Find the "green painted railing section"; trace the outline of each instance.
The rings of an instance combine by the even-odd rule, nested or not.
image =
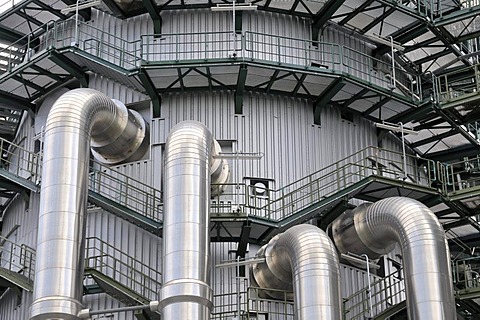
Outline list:
[[[157,300],[157,293],[160,288],[161,276],[157,269],[151,267],[145,263],[128,255],[121,250],[96,237],[91,237],[86,239],[86,251],[85,268],[97,270],[104,275],[109,277],[115,281],[129,288],[143,297],[149,300]]]
[[[0,272],[9,272],[15,275],[19,274],[25,277],[26,282],[33,287],[33,283],[35,271],[35,250],[24,244],[17,244],[0,235],[0,265],[1,269]]]
[[[257,187],[244,184],[236,185],[240,200],[244,201],[244,211],[250,215],[265,218],[274,221],[280,221],[323,199],[334,195],[338,192],[352,186],[364,179],[374,175],[396,180],[434,190],[432,186],[438,181],[437,172],[437,164],[432,161],[415,156],[407,155],[407,160],[403,161],[403,154],[374,147],[368,147],[351,155],[301,179],[277,189],[266,189],[260,196],[256,191]],[[224,194],[217,199],[219,203]]]
[[[41,34],[33,33],[0,51],[0,55],[6,63],[4,70],[10,72],[23,63],[35,57],[35,54],[51,49],[61,50],[68,48],[74,48],[90,55],[126,72],[136,72],[141,66],[201,61],[219,62],[256,61],[263,63],[280,65],[323,73],[350,77],[370,85],[390,90],[395,85],[399,94],[414,102],[422,101],[421,82],[419,76],[399,67],[395,67],[396,81],[392,81],[393,72],[391,63],[374,58],[369,55],[338,44],[277,36],[267,35],[249,31],[235,37],[229,32],[186,33],[141,35],[139,39],[129,41],[81,21],[75,29],[75,20],[71,20],[50,22],[38,29],[46,30]]]
[[[405,300],[405,293],[404,282],[402,278],[402,271],[399,271],[388,276],[372,282],[370,288],[366,287],[352,295],[344,300],[343,305],[344,319],[347,320],[364,319],[367,317],[372,317],[397,304]]]

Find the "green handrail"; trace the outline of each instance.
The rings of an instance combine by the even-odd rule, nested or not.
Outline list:
[[[18,244],[0,235],[0,241],[1,245],[0,250],[0,267],[5,270],[14,274],[21,274],[26,278],[28,283],[33,284],[35,272],[35,250],[32,248],[24,244]]]
[[[404,281],[402,277],[402,271],[399,271],[388,276],[380,279],[372,283],[370,287],[366,287],[350,296],[344,299],[343,304],[344,319],[354,320],[355,319],[364,319],[365,316],[374,316],[395,305],[405,300],[405,292]]]
[[[156,269],[151,267],[145,263],[128,255],[122,251],[102,240],[95,237],[90,237],[86,239],[86,250],[85,269],[94,269],[122,284],[128,287],[145,298],[152,300],[156,300],[159,287],[160,289],[161,275]]]

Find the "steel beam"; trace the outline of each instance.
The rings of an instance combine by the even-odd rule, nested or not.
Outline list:
[[[320,30],[325,24],[341,6],[344,2],[344,0],[329,0],[328,2],[324,3],[323,7],[320,9],[313,19],[312,24],[312,37],[313,41],[318,41],[318,36]]]
[[[324,90],[316,100],[313,105],[314,113],[314,124],[321,125],[321,109],[331,102],[331,99],[346,85],[341,77],[332,81],[328,87]]]
[[[235,92],[235,107],[235,114],[242,114],[243,112],[243,100],[247,75],[248,69],[246,65],[241,65],[239,69],[239,71],[237,79],[237,86]]]
[[[156,2],[153,0],[142,0],[143,4],[145,8],[149,14],[153,22],[154,28],[154,33],[158,35],[162,34],[162,19],[158,11],[157,10]]]

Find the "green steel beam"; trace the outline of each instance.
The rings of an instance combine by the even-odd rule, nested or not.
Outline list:
[[[367,0],[354,10],[351,12],[341,20],[338,24],[343,26],[344,25],[349,21],[355,17],[357,15],[362,12],[374,2],[374,0]]]
[[[480,146],[476,145],[465,145],[456,147],[436,152],[430,153],[423,156],[431,160],[443,162],[448,162],[460,160],[464,157],[474,157],[480,155]]]
[[[28,39],[25,36],[25,34],[19,32],[13,29],[8,28],[4,26],[0,26],[0,38],[10,44],[15,43],[19,45],[17,46],[22,46],[27,44]]]
[[[162,33],[162,19],[158,11],[157,12],[157,7],[155,1],[153,0],[142,0],[143,4],[150,16],[153,22],[154,28],[154,33],[158,35]]]
[[[39,27],[44,26],[44,22],[41,21],[37,19],[32,16],[25,13],[20,10],[19,10],[15,13],[27,21],[32,32]],[[34,23],[32,24],[36,25],[36,28],[32,28],[30,24],[30,23]]]
[[[397,10],[394,8],[389,8],[389,9],[385,11],[371,22],[369,24],[362,28],[362,32],[365,33],[375,27],[377,24],[382,23],[383,23],[384,19],[386,18],[395,12]]]
[[[416,108],[412,109],[408,109],[386,120],[387,122],[394,123],[401,123],[399,122],[406,123],[412,121],[421,119],[423,116],[433,111],[433,105],[430,101]]]
[[[79,15],[86,21],[92,20],[91,19],[91,8],[89,8],[85,9],[79,10]],[[64,3],[69,6],[75,6],[77,2],[77,0],[60,0]],[[72,13],[68,15],[72,16],[76,13],[74,12],[73,11]]]
[[[82,68],[72,61],[63,55],[53,50],[50,52],[49,59],[55,63],[70,74],[80,81],[81,87],[88,87],[88,77],[86,73]]]
[[[466,41],[471,39],[478,38],[480,37],[480,30],[477,30],[477,31],[469,33],[459,36],[455,39],[455,42],[458,43]]]
[[[445,26],[465,19],[477,17],[480,13],[480,6],[478,5],[473,7],[466,9],[453,10],[450,14],[434,19],[433,24],[436,27]]]
[[[385,97],[362,113],[362,116],[370,115],[372,113],[383,106],[391,100],[390,97]]]
[[[343,108],[347,108],[349,106],[353,103],[362,98],[365,94],[369,92],[369,89],[365,88],[355,94],[350,98],[341,104],[342,109]]]
[[[62,20],[66,20],[67,18],[67,16],[63,14],[62,14],[60,10],[55,9],[52,7],[39,0],[32,0],[32,4],[33,3],[42,9],[43,11],[47,11],[56,16],[60,19]],[[31,8],[26,8],[29,9]]]
[[[409,144],[409,145],[411,148],[415,148],[423,145],[438,141],[451,136],[457,134],[457,131],[453,129],[451,130],[450,130],[440,134],[431,136],[431,137],[414,142]]]
[[[241,65],[239,69],[239,71],[237,79],[237,86],[235,92],[235,103],[234,101],[235,114],[242,114],[243,112],[243,100],[244,96],[245,86],[248,70],[247,66],[245,65]]]
[[[307,88],[303,85],[304,80],[306,79],[307,75],[306,73],[305,73],[301,75],[299,79],[296,74],[293,74],[297,81],[297,83],[295,87],[292,91],[291,93],[292,97],[295,97],[297,94],[300,88],[303,87],[303,88],[307,93],[309,92]]]
[[[153,108],[153,116],[154,118],[162,116],[161,115],[161,98],[158,93],[152,81],[148,75],[145,70],[141,69],[138,74],[138,78],[142,83],[148,95],[149,95],[152,102]]]
[[[7,92],[0,91],[0,104],[6,106],[7,106],[12,109],[22,111],[24,110],[29,112],[33,112],[37,109],[36,108],[35,104],[31,103],[29,99],[24,98]]]
[[[33,82],[23,78],[22,75],[15,75],[11,78],[21,83],[26,86],[27,86],[37,91],[42,91],[42,93],[44,89],[45,88]],[[27,90],[26,90],[27,92],[29,91]]]
[[[321,121],[320,117],[322,108],[329,104],[331,100],[345,85],[345,83],[341,77],[332,81],[330,84],[322,93],[316,100],[313,105],[314,117],[314,124],[320,125]]]
[[[342,5],[344,2],[344,0],[330,0],[325,3],[322,7],[317,13],[313,19],[312,24],[312,37],[313,41],[318,41],[319,32],[325,24]]]
[[[252,228],[251,224],[248,220],[243,223],[242,230],[240,236],[240,240],[237,247],[236,253],[236,257],[245,257],[245,255],[247,251],[247,247],[249,242],[251,230]]]
[[[115,16],[124,19],[122,18],[126,18],[125,12],[119,7],[116,1],[112,0],[102,0],[102,1],[110,10]]]

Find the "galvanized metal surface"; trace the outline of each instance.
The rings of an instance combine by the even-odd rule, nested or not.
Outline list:
[[[77,314],[82,308],[81,300],[83,291],[83,265],[85,233],[85,218],[88,184],[87,178],[90,140],[91,136],[97,136],[99,141],[104,141],[108,143],[122,132],[122,118],[117,118],[116,105],[106,96],[97,91],[89,89],[79,89],[68,92],[56,101],[49,115],[45,131],[45,148],[43,159],[42,185],[37,244],[37,259],[35,275],[34,300],[31,309],[31,319],[48,319],[52,317],[63,317],[67,319],[78,319]],[[102,136],[104,128],[110,128],[109,133]],[[65,286],[64,279],[68,279],[69,286]]]
[[[186,121],[178,124],[172,129],[167,140],[165,156],[165,174],[163,248],[163,279],[158,301],[160,302],[159,309],[164,319],[172,319],[176,318],[205,320],[210,318],[210,314],[213,303],[213,292],[210,285],[210,256],[209,252],[210,246],[209,227],[210,173],[213,139],[211,134],[205,126],[198,122]]]
[[[455,303],[453,293],[452,279],[449,250],[447,245],[444,231],[435,215],[425,206],[416,200],[400,197],[393,197],[378,201],[370,206],[359,206],[350,214],[344,214],[335,221],[332,227],[335,243],[340,252],[345,253],[367,254],[371,258],[376,258],[392,250],[396,242],[401,246],[403,257],[405,284],[407,295],[407,307],[409,319],[456,319]]]
[[[257,256],[266,258],[266,263],[253,264],[252,269],[255,284],[262,288],[271,288],[289,291],[293,289],[296,319],[302,320],[313,319],[338,320],[342,319],[341,312],[342,308],[340,288],[340,276],[338,256],[333,243],[324,231],[312,225],[305,224],[292,227],[285,232],[275,237],[265,246],[260,249]],[[279,297],[274,293],[266,291],[267,294],[278,299]]]

